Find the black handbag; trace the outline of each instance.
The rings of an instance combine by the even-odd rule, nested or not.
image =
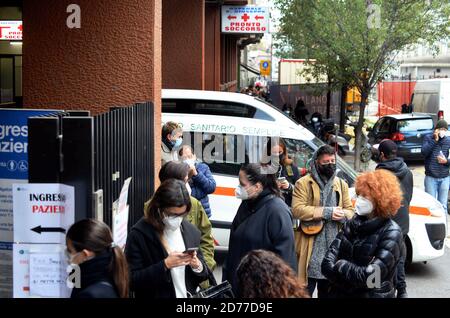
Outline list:
[[[201,290],[197,293],[191,296],[191,298],[210,298],[214,299],[223,298],[227,299],[235,298],[232,288],[231,284],[227,281],[221,282],[223,283],[218,284],[213,274],[210,269],[206,266],[208,274],[208,280],[211,287]]]

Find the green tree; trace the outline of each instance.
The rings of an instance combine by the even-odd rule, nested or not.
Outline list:
[[[446,0],[275,0],[281,15],[279,32],[277,38],[279,51],[298,58],[314,59],[317,61],[311,64],[311,74],[324,74],[324,69],[332,78],[335,84],[350,86],[356,86],[360,92],[362,97],[356,134],[355,169],[360,170],[360,151],[361,135],[364,119],[364,113],[368,97],[371,91],[395,65],[395,58],[399,52],[419,43],[428,44],[436,51],[435,43],[450,38],[450,2]]]

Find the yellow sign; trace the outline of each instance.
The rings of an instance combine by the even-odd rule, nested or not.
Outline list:
[[[361,95],[359,91],[356,87],[351,87],[347,92],[347,94],[346,103],[351,104],[360,103],[361,101]]]
[[[271,72],[271,61],[269,60],[261,60],[260,63],[260,75],[263,76],[270,76]]]

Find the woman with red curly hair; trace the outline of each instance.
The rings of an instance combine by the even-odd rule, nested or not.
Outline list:
[[[243,257],[237,270],[238,282],[238,287],[240,291],[240,297],[245,298],[310,298],[309,294],[304,286],[301,285],[294,270],[285,262],[273,252],[261,250],[253,250]]]
[[[402,230],[392,219],[401,205],[402,193],[397,179],[391,172],[384,170],[378,170],[360,175],[356,181],[356,190],[357,198],[355,208],[356,216],[347,222],[330,247],[322,263],[322,272],[330,282],[330,293],[332,297],[395,298],[394,278],[396,274],[396,267],[401,255],[402,237]]]

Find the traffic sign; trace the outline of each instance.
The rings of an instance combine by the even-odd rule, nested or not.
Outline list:
[[[222,12],[221,29],[222,33],[247,33],[254,34],[269,33],[269,22],[270,20],[268,7],[261,7],[250,5],[246,6],[222,6]]]
[[[260,63],[260,74],[263,76],[270,76],[271,72],[271,61],[269,60],[261,60]]]

